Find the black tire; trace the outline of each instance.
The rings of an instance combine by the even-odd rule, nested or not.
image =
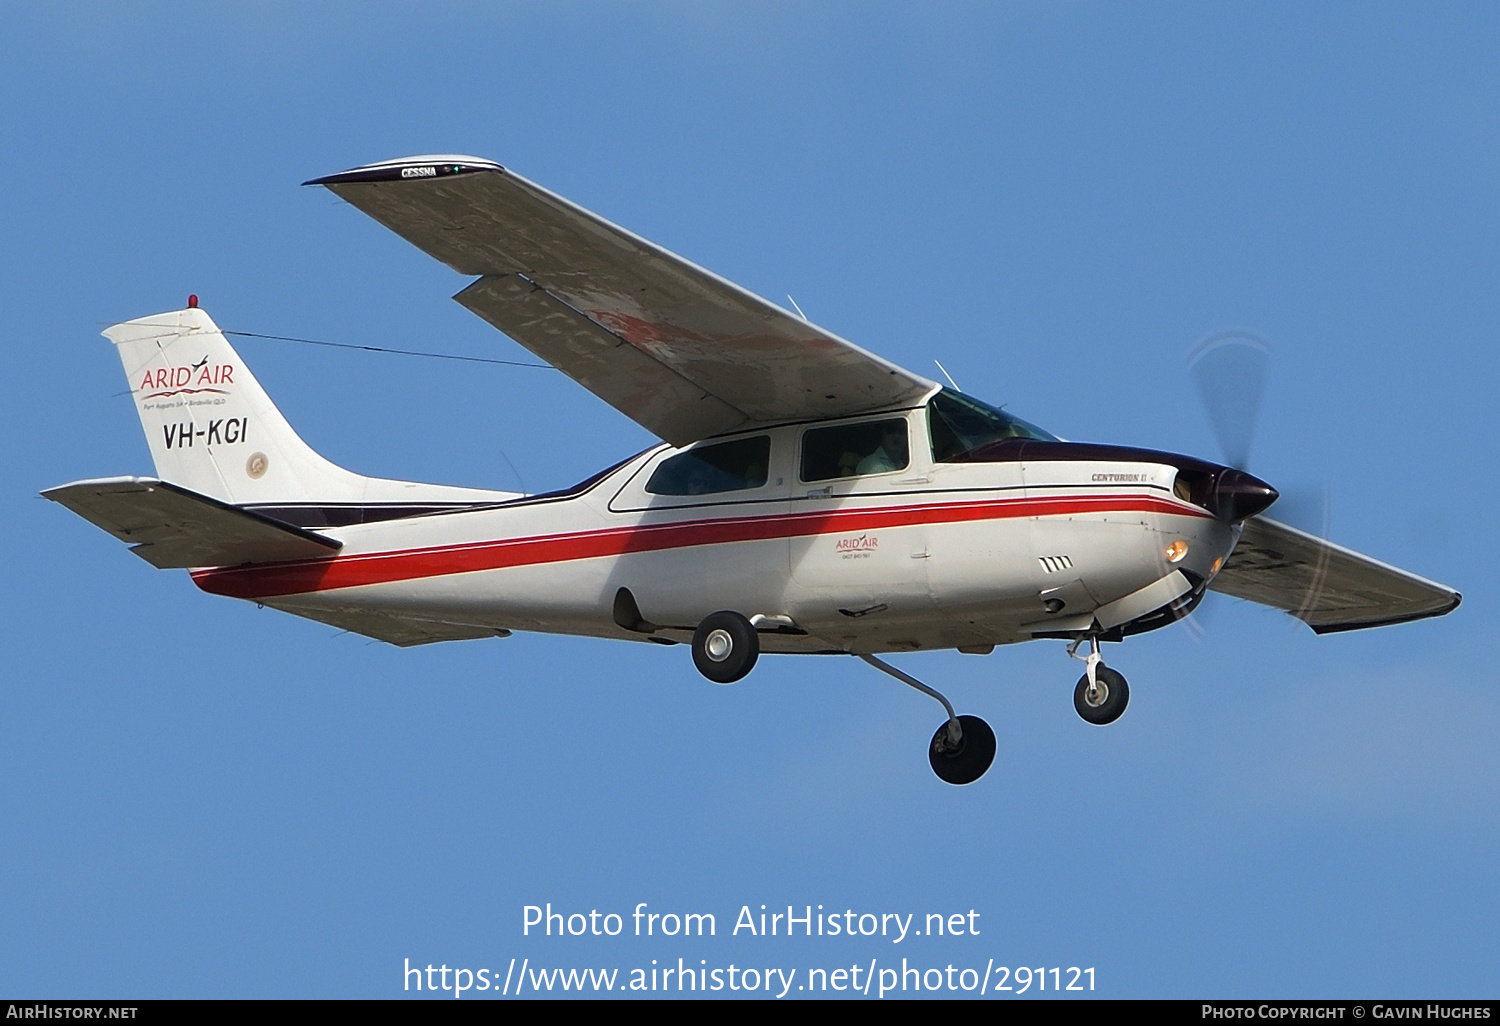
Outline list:
[[[715,683],[728,684],[740,680],[750,672],[759,657],[758,633],[745,617],[733,611],[720,611],[705,617],[696,630],[692,644],[693,661],[700,673]]]
[[[1100,663],[1096,668],[1096,679],[1103,693],[1090,702],[1088,691],[1088,675],[1081,677],[1075,689],[1074,698],[1075,708],[1081,718],[1094,725],[1105,725],[1113,722],[1123,714],[1129,702],[1129,688],[1124,676]]]
[[[938,777],[949,784],[966,785],[978,779],[991,767],[996,751],[996,739],[992,729],[982,718],[970,715],[958,716],[962,737],[957,747],[951,747],[948,740],[948,721],[944,721],[935,734],[929,748],[930,765]]]

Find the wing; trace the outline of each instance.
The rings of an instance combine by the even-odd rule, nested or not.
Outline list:
[[[1243,534],[1227,564],[1209,585],[1212,590],[1282,609],[1307,623],[1319,634],[1392,624],[1445,614],[1458,606],[1462,597],[1452,589],[1382,563],[1280,523],[1255,516],[1245,522]]]
[[[770,423],[856,414],[920,402],[938,386],[866,351],[486,160],[459,156],[427,156],[375,164],[304,183],[322,185],[453,269],[479,278],[455,296],[459,302],[668,442],[679,445],[713,434]]]
[[[509,630],[355,607],[329,607],[321,605],[304,605],[291,600],[271,599],[263,604],[289,613],[322,622],[346,631],[402,647],[409,647],[438,642],[511,636]]]
[[[342,546],[338,541],[205,496],[173,484],[150,478],[121,477],[77,482],[43,491],[44,497],[60,503],[121,540],[132,544],[131,551],[160,569],[221,566],[332,556]]]

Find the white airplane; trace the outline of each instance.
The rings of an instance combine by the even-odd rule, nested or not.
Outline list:
[[[689,645],[698,670],[721,685],[745,677],[761,653],[850,654],[941,701],[947,713],[928,750],[936,775],[955,785],[977,780],[994,760],[995,735],[981,718],[957,715],[945,697],[878,656],[939,648],[986,655],[998,644],[1059,638],[1087,665],[1073,692],[1076,710],[1088,723],[1109,724],[1127,707],[1126,678],[1100,661],[1100,643],[1163,627],[1187,615],[1210,589],[1286,610],[1322,634],[1446,614],[1460,604],[1457,592],[1262,517],[1278,492],[1243,470],[1176,454],[1062,440],[1007,413],[885,361],[481,158],[440,155],[383,162],[314,180],[462,274],[477,277],[454,298],[665,441],[566,490],[533,495],[362,477],[329,463],[299,439],[196,299],[186,309],[121,323],[104,332],[121,356],[158,476],[78,481],[42,493],[118,537],[157,568],[188,568],[200,589],[260,603],[401,646],[535,631]]]

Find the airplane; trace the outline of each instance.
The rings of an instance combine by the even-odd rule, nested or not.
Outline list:
[[[947,715],[929,743],[929,764],[940,779],[959,786],[979,779],[995,759],[996,735],[981,717],[957,714],[947,697],[880,657],[939,648],[986,655],[999,645],[1055,638],[1086,666],[1074,689],[1075,711],[1092,725],[1116,721],[1130,700],[1126,678],[1101,660],[1101,644],[1164,627],[1189,615],[1209,589],[1286,611],[1322,634],[1445,615],[1460,604],[1458,592],[1264,517],[1278,491],[1242,468],[1144,448],[1066,441],[1003,410],[895,365],[569,202],[494,162],[465,155],[427,155],[377,163],[312,180],[470,279],[454,299],[663,440],[571,487],[538,495],[363,477],[326,461],[298,437],[194,296],[184,309],[120,323],[103,332],[121,357],[157,474],[79,481],[42,492],[128,544],[156,568],[185,568],[202,591],[251,601],[401,646],[531,631],[688,645],[697,670],[719,685],[745,678],[761,653],[851,655],[941,702]]]

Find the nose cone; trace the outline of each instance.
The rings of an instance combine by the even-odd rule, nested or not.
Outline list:
[[[1278,499],[1279,494],[1272,486],[1241,470],[1228,468],[1221,472],[1214,488],[1211,508],[1217,518],[1228,524],[1235,524],[1262,512]]]

